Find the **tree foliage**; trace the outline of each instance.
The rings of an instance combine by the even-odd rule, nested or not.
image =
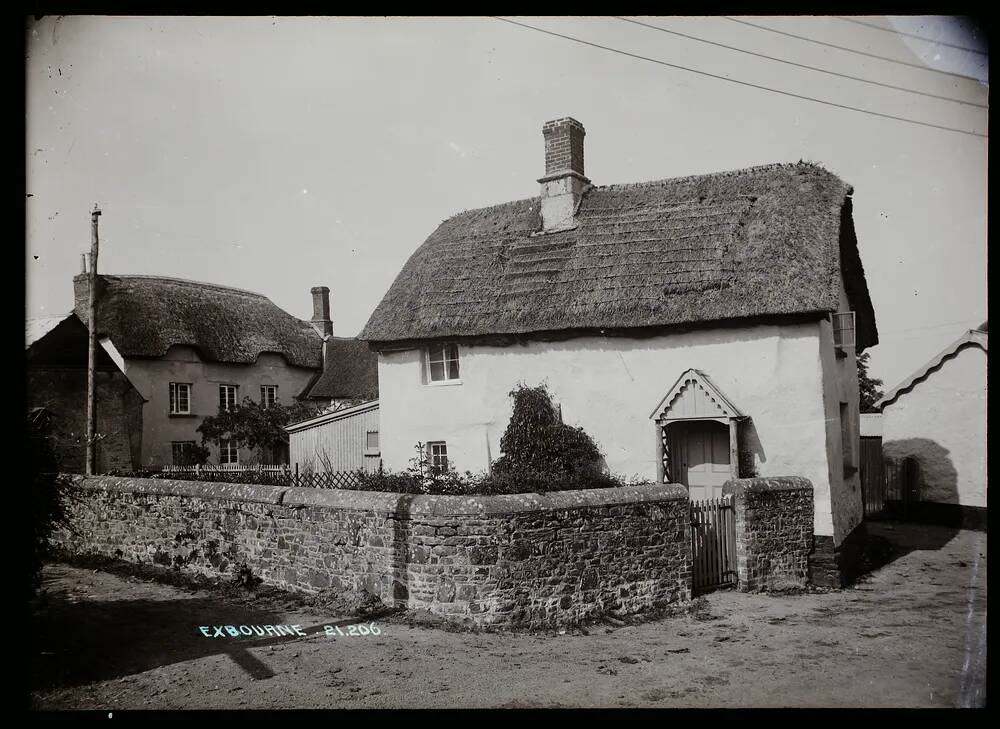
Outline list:
[[[224,438],[233,440],[241,446],[255,451],[264,459],[278,449],[288,444],[288,435],[283,426],[320,414],[324,409],[322,405],[306,402],[297,402],[291,405],[276,403],[267,406],[248,398],[226,410],[222,410],[216,415],[205,418],[197,430],[202,436],[202,443],[214,442]]]
[[[63,498],[68,479],[59,473],[59,462],[52,444],[52,435],[48,414],[42,409],[36,409],[27,414],[26,447],[28,459],[28,471],[31,482],[29,489],[32,521],[31,550],[27,589],[29,597],[35,594],[38,587],[43,560],[51,553],[49,539],[52,532],[64,523]]]
[[[883,381],[872,377],[868,374],[869,353],[865,352],[857,358],[857,364],[859,384],[860,413],[872,413],[877,412],[874,405],[884,394],[881,388]]]

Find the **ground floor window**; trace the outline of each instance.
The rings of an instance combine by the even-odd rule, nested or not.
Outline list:
[[[222,465],[238,463],[238,449],[236,443],[229,439],[224,439],[219,441],[219,461]]]
[[[446,442],[428,442],[428,457],[430,465],[434,470],[445,471],[448,467],[448,459],[447,446]]]
[[[184,466],[193,465],[195,462],[194,455],[195,441],[184,441],[180,442],[171,442],[172,456],[172,461],[173,465]]]

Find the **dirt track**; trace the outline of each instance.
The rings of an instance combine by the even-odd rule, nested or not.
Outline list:
[[[193,590],[59,564],[46,567],[43,598],[36,607],[33,706],[40,709],[204,709],[509,707],[945,707],[986,705],[986,533],[897,524],[872,526],[893,543],[892,561],[846,591],[786,595],[712,594],[692,613],[641,625],[592,625],[581,631],[524,635],[459,632],[409,622],[400,615],[374,619],[381,635],[326,637],[322,626],[356,623],[349,614],[268,600],[239,601],[211,589]],[[204,638],[197,627],[221,625],[300,624],[310,636],[303,638]]]

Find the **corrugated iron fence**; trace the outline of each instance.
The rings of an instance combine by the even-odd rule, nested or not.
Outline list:
[[[691,502],[691,514],[693,561],[692,568],[693,592],[700,593],[727,586],[735,585],[737,579],[736,564],[736,542],[735,513],[732,503],[732,497],[727,495],[720,498]]]

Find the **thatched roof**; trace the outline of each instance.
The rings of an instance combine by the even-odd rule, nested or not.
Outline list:
[[[378,393],[377,354],[369,348],[366,342],[353,338],[331,337],[327,344],[327,356],[324,370],[308,391],[307,397],[322,399],[375,399]]]
[[[394,342],[570,330],[626,330],[789,315],[820,314],[838,310],[841,270],[857,317],[859,349],[878,343],[874,317],[850,217],[850,187],[828,171],[807,162],[644,183],[591,188],[582,198],[575,230],[540,235],[539,197],[461,213],[443,222],[409,259],[359,336],[379,348]]]
[[[322,366],[321,338],[309,322],[299,320],[281,309],[263,295],[235,288],[165,277],[100,275],[97,317],[99,336],[109,336],[118,351],[125,357],[160,357],[173,345],[185,345],[195,347],[205,360],[226,363],[254,363],[260,354],[267,352],[282,354],[290,365],[317,369]],[[85,324],[88,320],[87,298],[88,276],[82,273],[74,278],[77,315]]]

